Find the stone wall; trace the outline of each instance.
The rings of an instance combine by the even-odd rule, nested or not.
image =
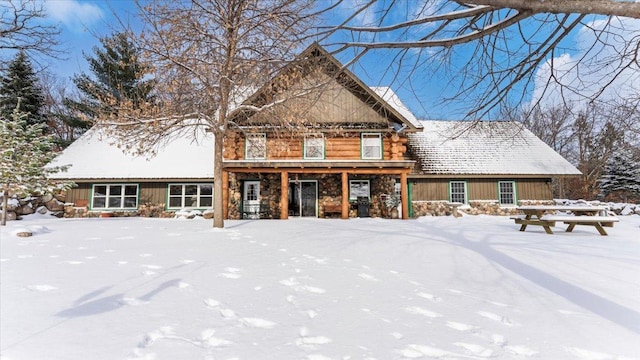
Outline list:
[[[58,198],[49,194],[44,196],[34,197],[29,197],[22,199],[9,199],[7,209],[7,220],[10,221],[18,219],[25,215],[30,215],[36,213],[45,214],[49,213],[54,216],[61,217],[64,215],[64,207],[63,198]],[[0,207],[1,209],[2,201],[0,196]]]
[[[146,217],[169,218],[175,217],[175,211],[169,211],[165,210],[165,204],[143,204],[139,206],[138,210],[126,211],[114,211],[110,210],[102,211],[90,211],[87,206],[75,206],[75,204],[64,204],[64,218],[86,218],[109,217]]]
[[[413,213],[413,217],[428,216],[459,216],[463,213],[471,215],[487,215],[508,216],[521,213],[513,206],[503,206],[494,200],[471,200],[468,205],[463,205],[456,203],[451,203],[447,201],[415,201],[412,203]],[[517,206],[536,205],[554,205],[554,200],[519,200]]]

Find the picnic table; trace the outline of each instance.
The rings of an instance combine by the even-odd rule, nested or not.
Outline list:
[[[525,216],[518,216],[512,217],[516,224],[521,224],[520,231],[525,231],[528,225],[542,226],[547,234],[553,234],[551,227],[555,226],[556,222],[563,222],[569,225],[565,232],[572,232],[576,225],[585,225],[594,226],[602,236],[607,234],[603,227],[612,227],[614,222],[620,221],[614,216],[608,216],[608,208],[601,206],[573,206],[551,205],[531,205],[518,207],[517,210],[522,211]],[[551,211],[556,211],[571,212],[572,215],[563,214],[561,215],[544,215]]]

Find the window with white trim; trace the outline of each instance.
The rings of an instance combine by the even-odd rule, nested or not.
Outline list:
[[[498,181],[498,189],[499,203],[502,205],[516,205],[516,190],[515,181]]]
[[[304,138],[304,159],[324,159],[325,151],[325,142],[323,136],[310,136]]]
[[[213,184],[169,184],[168,187],[169,191],[168,208],[213,208]]]
[[[245,159],[266,159],[266,134],[262,133],[257,134],[247,134],[245,144]]]
[[[467,181],[450,181],[449,186],[450,195],[449,198],[450,202],[453,202],[465,204],[467,203]]]
[[[377,133],[363,133],[361,136],[361,149],[362,159],[382,159],[382,141],[381,134]]]
[[[98,184],[93,185],[92,194],[92,209],[137,209],[138,205],[138,184]]]
[[[349,180],[349,200],[357,200],[358,197],[365,197],[370,198],[370,185],[369,180]]]

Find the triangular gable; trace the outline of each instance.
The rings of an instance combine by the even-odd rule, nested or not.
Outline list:
[[[312,72],[321,69],[323,81],[325,81],[329,92],[335,92],[343,89],[363,105],[369,107],[371,111],[387,121],[397,124],[408,132],[421,131],[421,125],[412,115],[408,118],[410,111],[402,112],[403,104],[400,109],[397,105],[389,104],[383,96],[391,95],[394,99],[398,97],[391,91],[379,93],[368,87],[350,71],[343,67],[340,62],[317,43],[313,43],[292,62],[279,71],[275,77],[243,102],[244,107],[240,106],[231,116],[232,119],[254,116],[255,112],[252,107],[262,107],[271,103],[274,99],[273,94],[283,93],[305,81],[310,81],[308,77],[312,77]],[[300,66],[311,62],[320,66]],[[318,98],[330,96],[326,94],[318,94]],[[290,75],[295,73],[303,74],[297,77]],[[340,89],[335,88],[334,84],[338,85]],[[362,121],[357,118],[353,121]],[[292,78],[296,83],[292,84]]]

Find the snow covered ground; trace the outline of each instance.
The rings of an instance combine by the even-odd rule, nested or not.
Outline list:
[[[212,229],[210,220],[129,218],[57,219],[35,215],[1,229],[0,359],[403,359],[426,358],[455,359],[640,359],[640,216],[622,216],[607,237],[599,235],[593,227],[579,226],[570,234],[558,225],[553,235],[546,235],[541,227],[530,227],[524,233],[507,217],[467,216],[462,218],[426,217],[415,220],[352,219],[348,220],[304,219],[249,221],[227,221],[225,230]],[[22,227],[35,231],[34,236],[22,239],[14,234]]]

